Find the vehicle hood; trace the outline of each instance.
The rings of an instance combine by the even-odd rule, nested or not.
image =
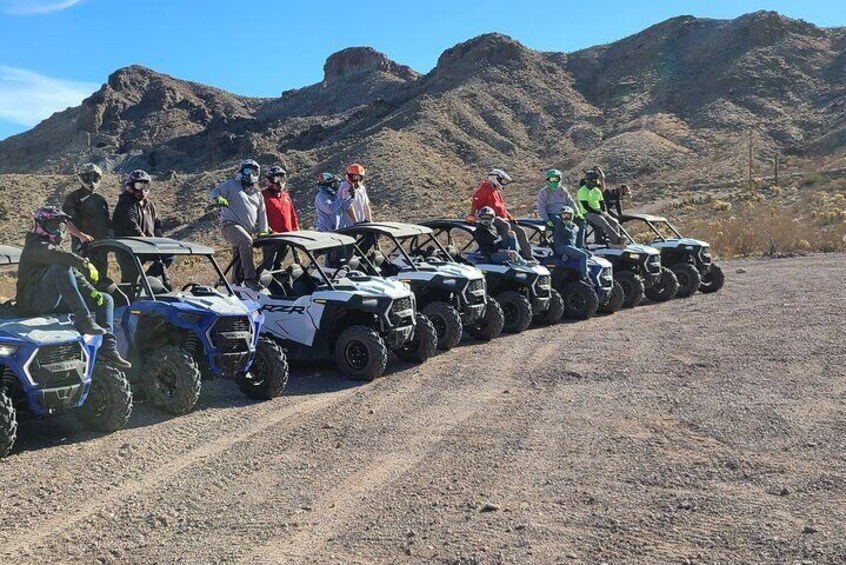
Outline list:
[[[180,303],[202,312],[213,313],[219,315],[244,315],[249,314],[252,310],[240,299],[235,296],[196,296],[186,294],[178,296],[179,300],[175,303]]]
[[[75,329],[68,316],[43,316],[28,318],[0,318],[0,341],[10,338],[27,341],[36,344],[44,344],[66,342],[80,339],[80,335]]]
[[[336,291],[342,291],[351,292],[358,295],[368,297],[382,297],[387,296],[394,300],[411,296],[411,292],[406,285],[394,280],[376,277],[368,277],[370,278],[353,280],[347,278],[343,279],[336,284]]]
[[[701,247],[708,248],[709,244],[703,241],[691,238],[682,238],[680,239],[671,239],[664,241],[655,241],[651,243],[651,246],[659,249],[666,248],[675,248],[684,246]]]

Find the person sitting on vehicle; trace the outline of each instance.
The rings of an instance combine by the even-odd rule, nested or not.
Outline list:
[[[478,216],[481,208],[488,207],[494,210],[495,216],[494,225],[502,238],[508,238],[510,233],[517,238],[519,252],[528,262],[533,260],[530,243],[524,229],[517,224],[515,219],[507,211],[502,191],[506,185],[512,181],[511,177],[501,169],[494,169],[489,172],[486,180],[482,182],[472,196],[471,207],[471,213],[467,220],[473,221]]]
[[[149,197],[151,181],[150,175],[143,170],[137,169],[128,174],[124,182],[124,191],[120,196],[115,207],[112,221],[115,237],[162,237],[162,231],[155,204]],[[172,289],[167,270],[173,261],[173,256],[139,255],[138,258],[141,263],[154,262],[145,275],[159,278],[167,291]],[[133,282],[136,278],[136,266],[131,256],[119,252],[117,259],[120,266],[123,282]]]
[[[211,203],[220,209],[221,231],[224,238],[230,244],[234,256],[240,260],[240,269],[235,269],[237,280],[239,273],[243,278],[245,285],[254,290],[261,290],[253,255],[253,237],[266,235],[268,231],[267,217],[264,199],[257,187],[260,173],[260,168],[257,162],[251,159],[247,159],[240,162],[237,176],[222,183],[214,188],[210,194]]]
[[[77,172],[80,183],[80,187],[71,192],[66,196],[62,208],[63,212],[71,217],[67,227],[68,232],[72,237],[72,250],[77,254],[83,244],[109,237],[111,227],[109,206],[105,198],[100,194],[96,192],[102,181],[103,175],[102,170],[96,164],[90,163],[82,164]],[[108,263],[106,252],[102,250],[94,250],[89,255],[89,260],[97,267],[98,271],[105,273],[107,269]]]
[[[341,182],[338,176],[325,172],[317,176],[317,191],[315,197],[315,207],[317,215],[316,231],[325,232],[335,231],[341,227],[342,217],[346,217],[349,208],[352,202],[352,197],[341,198],[338,193]]]
[[[609,213],[616,217],[622,216],[622,199],[631,196],[631,188],[626,184],[622,184],[619,188],[603,190],[603,198],[606,204]]]
[[[599,228],[612,246],[620,246],[624,244],[624,238],[620,235],[619,224],[606,210],[600,186],[600,174],[595,170],[586,172],[584,180],[578,191],[578,207],[581,214]]]
[[[523,265],[527,263],[518,252],[518,244],[516,236],[513,232],[508,233],[503,237],[495,227],[496,213],[492,207],[485,206],[478,211],[477,217],[476,228],[472,234],[477,244],[480,252],[486,260],[496,264],[514,263]]]
[[[95,284],[99,279],[100,273],[92,262],[74,253],[62,250],[60,246],[66,235],[70,216],[55,207],[45,207],[35,211],[32,230],[27,234],[18,269],[16,307],[26,315],[39,316],[51,313],[71,313],[76,331],[84,335],[103,335],[103,343],[99,351],[99,356],[116,368],[123,370],[131,368],[131,364],[120,356],[113,330],[113,311],[114,305],[111,295],[96,290],[82,273],[86,274]]]
[[[564,260],[573,259],[577,260],[579,273],[581,278],[588,278],[588,268],[587,264],[590,253],[582,249],[577,246],[579,226],[574,222],[575,214],[575,209],[570,206],[564,205],[553,218],[554,229],[553,236],[553,249],[556,254]]]
[[[560,170],[552,169],[546,173],[546,185],[540,189],[537,198],[537,214],[551,229],[555,226],[554,222],[563,206],[568,206],[577,211],[578,204],[569,192],[563,182],[563,176]],[[578,226],[576,246],[584,249],[585,219],[576,211],[573,221]]]
[[[364,182],[366,172],[364,167],[360,164],[354,163],[347,167],[346,172],[346,178],[340,185],[339,190],[340,198],[345,201],[348,197],[352,200],[346,214],[342,216],[341,227],[346,227],[364,222],[372,222],[372,210],[370,202]]]

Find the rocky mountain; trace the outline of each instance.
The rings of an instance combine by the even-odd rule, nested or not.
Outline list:
[[[171,191],[206,190],[213,179],[230,174],[236,160],[250,155],[264,164],[283,163],[290,169],[296,201],[303,208],[310,206],[310,179],[321,170],[338,170],[353,159],[367,165],[374,199],[406,218],[462,210],[475,180],[493,164],[516,172],[515,200],[528,203],[544,169],[555,165],[577,179],[582,169],[599,162],[615,181],[737,177],[745,164],[745,140],[750,129],[755,135],[755,158],[763,162],[777,152],[804,158],[841,153],[846,145],[846,28],[822,28],[770,12],[755,12],[729,21],[680,16],[616,42],[566,54],[534,51],[499,33],[480,36],[446,50],[429,73],[422,75],[367,47],[352,47],[328,57],[322,82],[266,99],[246,98],[135,66],[117,70],[100,89],[78,107],[59,112],[27,132],[0,142],[0,173],[69,173],[78,162],[92,159],[117,172],[141,167],[157,174],[176,170],[182,183],[163,184]],[[200,214],[186,209],[188,219]]]

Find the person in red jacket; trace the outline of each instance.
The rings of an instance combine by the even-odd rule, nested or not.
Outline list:
[[[272,166],[265,172],[265,181],[262,194],[264,199],[269,230],[270,234],[298,231],[299,225],[298,220],[291,196],[286,189],[287,173],[285,169],[280,166]],[[269,256],[273,256],[272,263],[274,269],[279,269],[284,258],[279,256],[277,247],[265,247],[264,265],[268,265],[271,260]]]
[[[520,248],[520,255],[527,261],[534,262],[530,244],[523,228],[518,225],[514,217],[509,214],[506,207],[502,189],[513,180],[503,169],[493,169],[472,196],[471,213],[468,217],[468,221],[474,221],[481,209],[487,207],[493,209],[496,215],[494,226],[502,238],[516,238]]]
[[[287,172],[281,166],[271,166],[265,174],[267,181],[263,192],[269,229],[270,233],[282,233],[299,230],[298,220],[290,194],[286,191]]]

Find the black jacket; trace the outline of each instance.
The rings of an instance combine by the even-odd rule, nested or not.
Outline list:
[[[478,245],[480,252],[487,256],[500,250],[503,239],[499,234],[495,227],[491,226],[486,226],[480,223],[476,223],[476,228],[473,234],[475,240]]]
[[[71,217],[74,224],[78,229],[96,239],[108,238],[111,226],[108,203],[102,195],[83,188],[78,188],[67,195],[62,206],[62,210]],[[78,247],[79,242],[74,238],[74,248]]]
[[[617,216],[622,215],[622,208],[621,203],[622,195],[619,188],[615,188],[604,191],[603,198],[607,206],[609,212]]]
[[[115,237],[155,237],[161,235],[160,225],[154,203],[148,199],[142,203],[129,193],[125,192],[120,196],[114,211],[112,223]]]
[[[78,286],[82,292],[89,292],[94,290],[81,273],[87,268],[85,259],[73,253],[65,251],[58,246],[51,243],[44,236],[33,233],[27,234],[18,269],[16,301],[19,309],[25,313],[28,311],[32,295],[34,284],[44,276],[48,268],[55,264],[61,264],[74,268]]]

